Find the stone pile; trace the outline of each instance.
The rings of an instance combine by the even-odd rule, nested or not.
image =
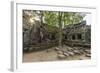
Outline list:
[[[56,47],[48,49],[47,48],[46,52],[50,52],[55,51],[57,55],[57,58],[60,59],[65,59],[69,57],[74,57],[75,56],[82,55],[84,57],[80,57],[79,60],[85,59],[83,58],[86,57],[91,57],[91,53],[90,49],[85,48],[81,47],[72,47],[74,48],[68,47],[67,48],[65,47],[62,48]]]
[[[82,48],[76,47],[78,48],[73,48],[69,47],[66,49],[61,49],[57,47],[55,47],[55,51],[57,52],[57,56],[59,59],[63,59],[77,55],[82,55],[82,54],[86,56],[87,57],[91,57],[91,54],[90,49],[85,50]]]

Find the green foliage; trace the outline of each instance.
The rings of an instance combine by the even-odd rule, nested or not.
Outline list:
[[[56,26],[57,26],[58,23],[57,12],[45,11],[43,13],[44,17],[44,21],[47,25]]]
[[[25,10],[24,9],[23,14],[25,21],[24,21],[26,25],[27,22],[27,25],[31,23],[30,22],[29,20],[32,16],[33,18],[37,16],[41,18],[39,18],[40,20],[41,25],[43,23],[44,23],[51,26],[59,27],[59,22],[60,22],[60,26],[63,25],[65,26],[70,24],[74,24],[78,23],[82,21],[85,15],[84,13],[74,12],[60,12],[61,13],[59,14],[60,13],[56,11],[39,11],[33,10],[35,11],[31,10]],[[61,15],[60,19],[62,20],[59,20],[59,16],[61,14]],[[32,22],[31,24],[33,24]]]
[[[85,15],[85,14],[80,13],[76,12],[60,12],[62,14],[61,19],[61,25],[64,24],[65,25],[74,24],[78,23],[82,21]],[[46,24],[53,26],[55,26],[59,27],[59,12],[50,11],[45,11],[43,12],[44,16],[44,20]]]
[[[63,16],[64,25],[74,24],[78,23],[82,21],[84,17],[85,16],[80,14],[82,13],[72,12],[65,12],[64,11]]]

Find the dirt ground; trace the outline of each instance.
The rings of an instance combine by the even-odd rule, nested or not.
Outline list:
[[[64,60],[77,60],[90,59],[90,57],[86,57],[85,54],[77,55],[67,57],[64,59],[59,59],[58,56],[57,51],[54,50],[55,47],[52,47],[54,48],[50,48],[49,50],[45,49],[47,50],[38,51],[29,53],[24,53],[23,56],[23,62],[37,62],[50,61]]]

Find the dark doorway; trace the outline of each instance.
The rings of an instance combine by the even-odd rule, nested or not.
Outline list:
[[[77,35],[78,40],[81,40],[82,39],[82,35],[80,34]]]
[[[75,35],[72,35],[72,40],[75,40]]]

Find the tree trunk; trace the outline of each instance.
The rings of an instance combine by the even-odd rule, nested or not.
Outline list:
[[[59,48],[63,47],[62,46],[62,13],[60,12],[58,13],[59,25]]]
[[[42,42],[43,36],[44,36],[42,31],[43,21],[43,13],[44,12],[40,11],[40,34],[39,32],[40,36],[40,44]]]

